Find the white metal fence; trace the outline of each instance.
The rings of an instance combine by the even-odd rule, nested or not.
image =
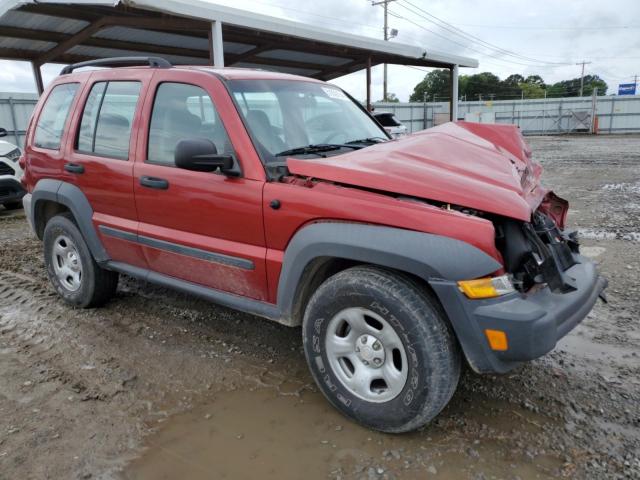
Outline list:
[[[459,102],[459,118],[474,121],[491,121],[518,125],[525,134],[557,134],[587,132],[596,126],[599,134],[630,133],[640,133],[640,96],[604,96],[600,97],[562,98],[507,101],[487,101]],[[393,112],[408,128],[410,132],[425,129],[449,120],[449,102],[437,102],[435,103],[379,103],[373,104],[377,112]],[[7,140],[22,147],[25,133],[31,113],[37,101],[37,95],[20,93],[0,93],[0,127],[6,128],[9,133]]]
[[[5,128],[9,135],[4,139],[21,147],[22,147],[24,142],[24,137],[28,122],[38,97],[36,94],[14,93],[0,93],[0,127]]]
[[[471,121],[492,121],[496,123],[517,124],[525,134],[558,134],[584,132],[590,132],[592,127],[600,134],[627,133],[640,133],[640,96],[603,96],[599,97],[579,97],[521,100],[459,102],[459,119],[467,119]],[[424,129],[448,121],[449,117],[449,102],[437,102],[435,103],[377,103],[373,105],[378,112],[393,112],[400,121],[406,125],[411,132]]]

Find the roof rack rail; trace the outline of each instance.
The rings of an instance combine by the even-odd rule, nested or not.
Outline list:
[[[99,59],[81,62],[69,65],[64,67],[59,75],[71,74],[76,69],[84,67],[107,67],[130,66],[147,65],[153,68],[171,68],[172,64],[164,58],[158,57],[133,56],[131,57],[116,57]]]

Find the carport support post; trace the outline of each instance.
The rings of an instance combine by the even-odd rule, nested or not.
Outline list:
[[[367,57],[366,72],[366,105],[367,111],[372,112],[371,97],[371,56]]]
[[[215,20],[211,23],[210,48],[210,57],[212,58],[214,67],[224,67],[224,51],[222,33],[222,24],[219,20]]]
[[[451,66],[450,72],[451,86],[450,111],[450,121],[457,121],[458,117],[458,73],[459,75],[458,64]]]
[[[40,66],[39,64],[35,62],[31,62],[34,77],[38,94],[38,95],[42,95],[44,89]]]

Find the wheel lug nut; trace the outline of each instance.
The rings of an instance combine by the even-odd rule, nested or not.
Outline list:
[[[360,347],[358,346],[356,346],[355,349],[356,352],[360,352]]]
[[[366,344],[368,339],[366,336],[364,336],[361,338],[361,342],[364,344]]]
[[[374,362],[376,365],[380,365],[382,362],[383,361],[379,358],[375,358],[374,361]]]
[[[373,345],[373,349],[377,351],[378,350],[380,350],[381,346],[379,342],[375,342]]]
[[[369,362],[365,360],[363,360],[363,364],[365,365],[369,365]]]

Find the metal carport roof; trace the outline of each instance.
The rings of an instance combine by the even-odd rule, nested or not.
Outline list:
[[[33,62],[37,85],[42,88],[39,66],[45,63],[71,63],[113,56],[150,55],[162,56],[174,64],[208,64],[269,69],[327,80],[383,63],[416,66],[449,68],[457,77],[457,66],[477,67],[478,62],[473,59],[435,51],[425,48],[359,36],[196,0],[78,0],[72,1],[0,0],[0,58]]]

